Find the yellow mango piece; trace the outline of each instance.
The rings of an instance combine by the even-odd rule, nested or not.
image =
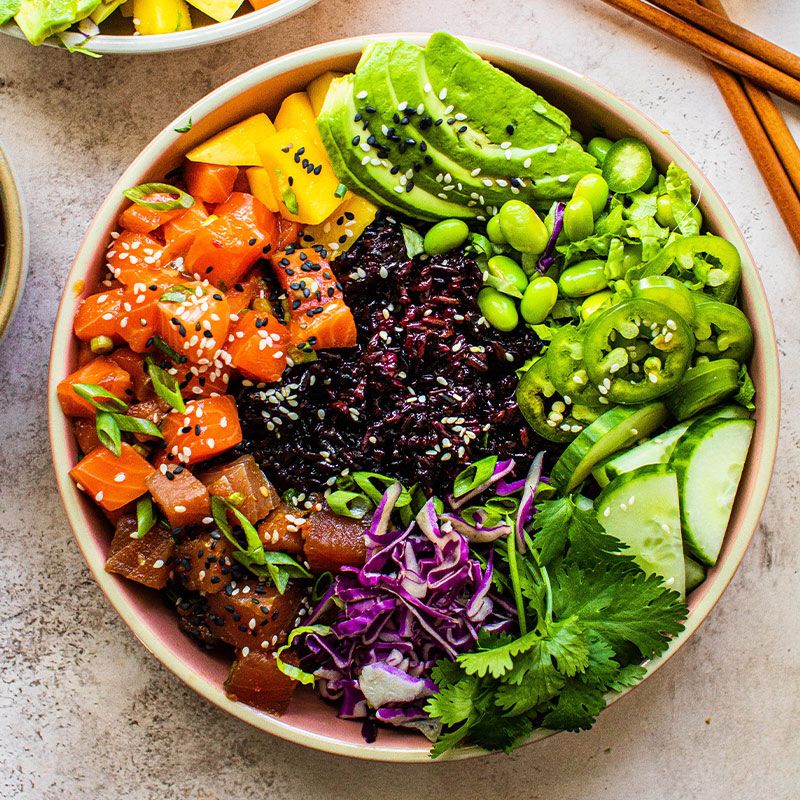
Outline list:
[[[341,198],[335,195],[340,184],[329,162],[324,148],[306,131],[295,128],[285,128],[258,143],[257,147],[262,163],[269,175],[273,190],[279,202],[279,211],[285,218],[302,223],[314,225],[324,221],[341,203]]]
[[[316,115],[312,108],[310,100],[306,92],[299,92],[287,96],[282,103],[274,122],[276,130],[282,130],[288,128],[300,129],[309,134],[318,145],[323,146],[316,124]]]
[[[274,213],[279,212],[279,203],[276,197],[267,170],[259,166],[247,168],[246,173],[250,188],[250,192],[265,205],[268,209]]]
[[[208,16],[219,22],[230,20],[241,5],[243,0],[189,0],[190,4]]]
[[[304,247],[322,244],[328,254],[328,259],[334,259],[352,246],[366,228],[374,219],[378,210],[377,206],[362,197],[348,193],[346,198],[327,219],[320,224],[306,227],[302,241]]]
[[[338,78],[343,77],[345,73],[333,71],[327,71],[309,83],[306,88],[307,93],[315,116],[318,116],[324,103],[325,97],[332,81]]]
[[[188,152],[186,156],[187,160],[221,165],[248,166],[260,166],[261,162],[257,148],[258,143],[275,134],[275,128],[265,113],[259,113],[225,130]],[[160,0],[152,0],[158,4]]]
[[[133,20],[136,31],[143,35],[149,35],[169,33],[191,29],[192,25],[188,6],[184,0],[133,0]]]

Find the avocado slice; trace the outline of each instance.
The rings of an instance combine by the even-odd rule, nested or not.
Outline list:
[[[21,0],[20,8],[15,17],[15,21],[30,42],[35,45],[41,45],[47,37],[67,29],[75,21],[76,5],[75,0]]]
[[[0,24],[3,24],[13,17],[19,12],[21,5],[21,0],[0,0]]]
[[[599,173],[596,160],[570,137],[570,119],[530,89],[489,64],[448,33],[433,34],[425,49],[402,41],[370,43],[362,55],[348,90],[329,91],[318,126],[326,131],[325,148],[337,150],[332,160],[340,164],[340,180],[355,179],[368,198],[426,220],[449,216],[484,220],[514,195],[540,209],[548,209],[553,201],[570,197],[578,180],[588,173]],[[336,103],[347,105],[343,112]]]
[[[418,186],[400,182],[399,171],[391,172],[394,166],[387,158],[378,158],[378,152],[367,153],[359,147],[361,136],[369,137],[370,115],[357,110],[353,87],[354,75],[349,75],[333,81],[317,120],[318,129],[334,170],[340,180],[356,192],[378,204],[415,218],[433,220],[445,217],[471,218],[477,215],[477,210],[440,198]]]
[[[413,180],[415,184],[438,197],[470,207],[502,204],[508,197],[509,183],[504,181],[506,189],[490,183],[488,189],[479,171],[474,175],[462,165],[435,149],[425,134],[429,123],[417,124],[417,105],[411,106],[405,95],[396,93],[392,75],[410,77],[414,81],[416,74],[414,60],[421,62],[423,50],[415,46],[401,43],[404,52],[398,53],[393,43],[376,43],[366,48],[355,74],[354,90],[359,109],[371,123],[367,142],[357,145],[366,151],[370,144],[376,153],[388,158],[398,170],[401,182]]]

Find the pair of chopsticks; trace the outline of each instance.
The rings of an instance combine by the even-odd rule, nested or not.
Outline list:
[[[711,73],[737,124],[796,246],[800,251],[800,151],[779,111],[769,95],[770,91],[800,105],[800,57],[752,33],[729,19],[720,0],[652,0],[648,3],[638,0],[602,0],[607,4],[677,40],[694,47],[705,56]]]

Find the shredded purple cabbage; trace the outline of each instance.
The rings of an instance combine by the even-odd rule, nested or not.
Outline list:
[[[544,275],[552,266],[555,262],[554,256],[552,255],[558,238],[563,228],[563,219],[565,207],[565,203],[559,201],[556,205],[554,213],[554,227],[545,249],[537,262],[537,271]]]
[[[388,488],[365,535],[368,556],[362,569],[344,567],[309,621],[314,622],[330,610],[332,598],[339,608],[328,633],[312,632],[305,635],[301,666],[314,674],[322,697],[339,703],[339,717],[362,718],[374,713],[380,722],[417,728],[435,738],[436,724],[423,711],[425,700],[437,690],[428,675],[439,658],[453,658],[474,648],[479,630],[504,631],[514,626],[514,607],[492,593],[493,555],[490,551],[486,567],[470,555],[468,539],[445,518],[439,517],[433,500],[428,501],[409,525],[401,530],[390,523],[392,511],[399,495],[399,484]]]

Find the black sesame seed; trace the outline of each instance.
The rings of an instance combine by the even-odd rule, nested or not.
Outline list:
[[[514,133],[514,126],[510,124],[506,126],[506,130],[509,135],[510,133],[510,135]]]
[[[354,117],[354,121],[357,122],[361,121],[362,119],[362,115],[361,113],[357,113]]]
[[[414,182],[413,180],[406,182],[405,190],[406,192],[410,192],[413,190],[414,186]]]
[[[297,151],[298,155],[303,155],[305,151],[305,147],[303,146],[301,146]]]
[[[242,292],[243,290],[243,285],[239,283],[235,283],[237,284],[234,284],[234,287],[237,292]]]
[[[313,171],[315,175],[320,175],[322,169],[322,165],[317,165],[314,169]]]
[[[360,135],[356,135],[352,140],[352,145],[354,146],[358,146],[360,142]]]
[[[291,144],[287,146],[283,148],[282,147],[282,152],[287,153],[290,151],[292,145]]]
[[[345,219],[350,220],[352,220],[351,221],[355,219],[355,215],[351,212],[347,211],[344,214]]]
[[[366,105],[365,110],[367,113],[375,113],[377,109],[371,106],[367,106]]]
[[[182,325],[179,325],[178,329],[180,336],[185,337],[186,335],[186,331],[185,327],[181,324]]]
[[[429,165],[433,164],[433,159],[430,155],[426,154],[424,158],[425,163]]]
[[[213,334],[210,330],[206,330],[202,332],[205,338],[213,338]]]
[[[288,184],[290,187],[293,186],[294,181],[294,177],[290,175],[287,179]]]
[[[395,174],[396,174],[400,171],[400,167],[398,165],[394,165],[390,170],[390,173],[394,175]]]
[[[199,424],[196,424],[194,429],[196,437],[201,435],[201,428]]]
[[[211,274],[209,273],[213,271],[213,266],[211,266],[207,268],[206,267],[205,274]]]
[[[464,125],[460,127],[457,132],[459,133],[463,133],[467,130],[467,126],[465,125]]]
[[[314,310],[310,309],[305,312],[308,317],[310,318],[314,316]]]
[[[171,473],[166,471],[165,476],[169,482],[170,481],[174,480],[174,475]]]
[[[220,302],[223,300],[223,296],[218,293],[216,293],[212,295],[213,299]],[[241,287],[236,290],[238,291],[242,291]]]
[[[257,239],[255,238],[251,238],[248,243],[251,247],[255,245],[257,241]]]

